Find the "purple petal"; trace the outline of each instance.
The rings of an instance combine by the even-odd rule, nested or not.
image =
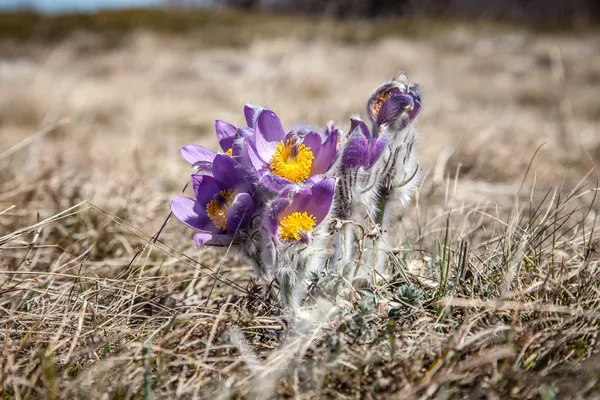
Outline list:
[[[278,193],[281,191],[294,184],[290,181],[286,179],[273,174],[269,170],[260,178],[260,184],[267,188],[270,191],[274,193]]]
[[[212,174],[216,178],[222,190],[232,189],[235,191],[248,192],[248,188],[244,179],[240,172],[236,168],[237,162],[230,157],[225,155],[217,155],[213,162]]]
[[[255,208],[254,202],[251,196],[247,193],[239,193],[235,198],[228,210],[226,219],[227,231],[233,233],[244,227],[251,217]]]
[[[255,144],[255,131],[253,128],[243,127],[238,129],[237,134],[237,138],[241,138],[250,143],[253,145]]]
[[[272,142],[277,143],[280,141],[284,140],[286,135],[280,120],[274,112],[270,110],[263,110],[258,117],[256,124],[256,136],[262,135],[267,142]]]
[[[213,173],[211,172],[212,166],[212,162],[204,161],[198,161],[192,165],[192,168],[195,174],[199,174],[201,173],[210,175]]]
[[[313,152],[314,156],[313,164],[311,170],[311,175],[314,175],[326,173],[332,166],[336,159],[338,139],[339,139],[339,130],[332,131],[323,144],[318,146]]]
[[[387,141],[385,136],[381,136],[379,139],[372,144],[368,166],[369,168],[375,164],[375,163],[380,157],[387,144]]]
[[[317,224],[322,222],[329,212],[332,204],[335,190],[335,178],[329,178],[320,182],[312,187],[311,194],[306,205],[304,210],[315,217]]]
[[[369,129],[365,123],[361,120],[357,118],[351,118],[351,127],[350,131],[352,135],[357,130],[368,140],[370,140],[370,133]]]
[[[232,148],[232,158],[244,165],[251,166],[253,165],[251,161],[250,157],[248,153],[248,147],[254,143],[254,130],[247,128],[241,128],[237,131]]]
[[[321,146],[323,141],[321,135],[315,132],[311,132],[307,134],[303,138],[302,142],[306,147],[310,148],[314,155],[315,151],[317,151]]]
[[[267,231],[269,235],[274,236],[276,235],[278,230],[282,212],[290,205],[291,201],[289,198],[279,197],[281,198],[277,198],[270,203],[266,209],[267,211],[263,222],[263,226]]]
[[[244,109],[244,113],[247,124],[248,127],[253,128],[255,127],[256,119],[263,109],[262,107],[253,105],[249,103],[245,105]]]
[[[367,166],[369,159],[369,146],[368,139],[363,136],[360,131],[355,130],[352,134],[343,150],[341,163],[343,168],[352,169]]]
[[[181,148],[180,152],[182,156],[185,160],[191,164],[194,164],[198,162],[212,162],[216,154],[216,153],[210,150],[203,146],[197,145],[189,145]]]
[[[194,235],[194,242],[196,247],[199,248],[203,247],[204,245],[221,246],[229,246],[233,240],[233,235],[229,234],[222,234],[201,232]]]
[[[197,202],[190,198],[180,196],[176,196],[171,202],[171,211],[179,220],[188,226],[196,230],[215,232],[217,229],[207,215],[203,207]]]
[[[276,150],[276,144],[280,142],[271,142],[266,140],[261,131],[257,131],[255,138],[255,148],[257,153],[261,159],[266,161],[266,162],[270,161],[272,157]]]
[[[283,140],[286,144],[289,139],[293,139],[294,141],[298,141],[299,137],[300,137],[300,133],[296,131],[292,130],[293,131],[288,132]]]
[[[304,187],[311,187],[316,184],[327,178],[323,178],[324,175],[315,175],[311,177],[304,182]]]
[[[311,189],[303,189],[296,192],[293,196],[290,205],[285,210],[280,213],[280,219],[281,219],[295,212],[302,212],[306,211],[311,199],[312,194]]]
[[[205,209],[207,205],[222,188],[219,184],[218,180],[211,176],[207,175],[198,175],[194,174],[191,178],[193,188],[197,201],[202,209]]]
[[[237,132],[237,128],[230,124],[223,121],[217,120],[215,123],[215,129],[218,141],[220,145],[224,152],[229,151],[233,146],[234,138]]]
[[[394,96],[384,102],[377,116],[376,121],[377,126],[388,125],[393,123],[399,118],[407,111],[411,109],[414,105],[412,97],[408,95],[403,94],[401,95]]]
[[[249,159],[252,166],[258,171],[263,169],[266,167],[267,163],[261,159],[254,149],[249,143],[245,143],[245,148],[247,152],[248,158]]]

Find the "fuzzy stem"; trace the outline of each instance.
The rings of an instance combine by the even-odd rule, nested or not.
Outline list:
[[[379,233],[378,238],[373,240],[373,254],[374,270],[380,273],[384,271],[388,258],[385,250],[387,238],[387,233],[386,235],[389,214],[391,211],[388,206],[390,204],[387,197],[380,200],[377,207],[377,213],[375,217],[375,223],[379,225],[380,232]]]
[[[283,306],[292,310],[296,308],[296,305],[294,301],[294,295],[293,297],[295,279],[293,277],[291,273],[282,273],[279,278],[279,286],[280,296]]]
[[[380,200],[377,205],[377,211],[375,217],[375,223],[380,224],[378,225],[382,226],[384,212],[388,203],[388,199],[387,197]]]
[[[341,265],[343,269],[347,263],[353,260],[354,256],[355,245],[354,244],[355,240],[354,227],[351,223],[346,223],[342,228],[341,234],[342,236],[341,240],[343,245],[342,252]]]

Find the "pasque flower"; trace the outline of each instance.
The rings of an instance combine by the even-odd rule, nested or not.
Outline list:
[[[265,229],[271,238],[282,244],[309,244],[314,230],[325,218],[329,213],[333,201],[335,186],[335,178],[328,178],[318,182],[314,186],[296,191],[285,191],[272,201],[268,208],[265,218]]]
[[[196,144],[181,148],[181,155],[193,166],[196,173],[191,176],[194,197],[176,196],[170,204],[175,217],[196,231],[194,241],[197,247],[207,245],[224,246],[233,245],[252,264],[256,277],[266,281],[274,279],[280,295],[283,305],[295,310],[306,296],[312,273],[336,271],[350,282],[361,266],[367,264],[382,273],[387,255],[383,247],[387,240],[387,231],[393,228],[400,205],[406,202],[417,185],[419,168],[416,155],[417,133],[412,124],[422,108],[418,85],[408,83],[403,74],[377,87],[367,101],[368,119],[352,118],[349,132],[345,136],[331,123],[323,134],[302,126],[286,133],[280,120],[272,110],[247,104],[244,109],[246,126],[238,127],[222,121],[215,121],[215,129],[221,149],[218,153]],[[381,240],[360,254],[365,263],[355,260],[358,225],[366,232],[371,220],[382,227]],[[324,269],[332,238],[336,250],[328,266]]]
[[[303,297],[307,286],[307,277],[310,272],[322,268],[325,253],[326,236],[323,227],[324,222],[330,211],[333,202],[336,178],[327,178],[310,187],[295,191],[291,188],[284,190],[271,202],[266,207],[263,224],[264,240],[262,256],[262,263],[278,283],[280,296],[285,306],[295,310],[299,302]]]
[[[372,123],[372,134],[376,137],[386,137],[388,143],[383,153],[380,157],[381,161],[375,168],[371,181],[378,182],[376,186],[377,194],[379,200],[386,201],[395,187],[400,188],[408,183],[413,182],[407,188],[401,189],[402,195],[393,197],[402,197],[405,202],[417,181],[413,179],[418,174],[417,158],[416,154],[417,132],[413,129],[412,124],[419,114],[422,104],[418,85],[409,83],[405,74],[401,73],[392,80],[381,85],[372,93],[367,102],[367,111]]]
[[[387,138],[388,144],[375,165],[366,187],[368,189],[364,196],[364,203],[368,212],[381,227],[382,231],[382,238],[375,243],[373,255],[376,271],[383,271],[388,258],[385,247],[388,240],[389,231],[395,223],[401,206],[407,203],[419,182],[419,169],[417,153],[418,132],[414,128],[413,123],[419,114],[422,104],[418,85],[409,83],[406,74],[402,73],[392,80],[381,85],[372,93],[367,102],[367,112],[372,123],[372,133],[376,136],[383,136]]]
[[[286,134],[280,120],[274,112],[268,109],[264,109],[252,114],[254,125],[253,135],[248,135],[244,138],[249,161],[257,171],[260,183],[273,192],[278,192],[289,185],[300,184],[313,184],[322,179],[320,175],[326,173],[331,167],[336,159],[337,145],[339,134],[338,130],[332,127],[327,132],[324,139],[318,132],[310,132],[306,133],[292,132]]]
[[[407,77],[402,73],[392,80],[381,85],[372,92],[367,103],[367,113],[375,127],[373,134],[380,134],[378,127],[387,127],[391,125],[395,125],[393,129],[397,131],[402,129],[417,117],[421,108],[421,99],[418,86],[404,82]]]
[[[210,174],[200,175],[195,173],[191,178],[195,199],[182,196],[175,197],[171,203],[171,211],[182,222],[199,232],[194,237],[194,241],[197,247],[201,247],[206,244],[224,246],[243,239],[245,235],[245,229],[255,209],[255,202],[250,188],[240,171],[236,161],[225,155],[215,155],[209,170]]]

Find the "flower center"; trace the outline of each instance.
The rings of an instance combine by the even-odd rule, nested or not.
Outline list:
[[[279,235],[280,239],[287,242],[299,241],[302,237],[301,235],[310,232],[316,224],[316,220],[314,216],[305,212],[295,212],[281,219],[279,226]]]
[[[227,156],[232,157],[233,157],[232,154],[232,148],[228,149],[225,153]]]
[[[276,146],[276,150],[271,160],[270,168],[275,175],[285,178],[294,183],[298,183],[306,181],[309,177],[313,162],[314,156],[310,148],[303,144],[297,145],[294,139],[290,138],[285,144],[281,140]]]
[[[234,194],[230,188],[226,190],[221,190],[215,197],[215,198],[208,203],[205,211],[210,219],[217,228],[226,233],[227,228],[226,227],[227,223],[226,219],[228,210],[232,203],[235,197],[235,192]]]

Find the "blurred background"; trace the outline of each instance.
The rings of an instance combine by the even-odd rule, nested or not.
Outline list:
[[[600,158],[600,35],[597,25],[600,9],[596,1],[508,1],[269,0],[0,0],[0,207],[18,204],[17,217],[3,222],[6,228],[20,226],[42,215],[51,215],[85,198],[151,231],[162,222],[155,216],[168,210],[168,201],[186,182],[189,169],[177,152],[182,145],[193,143],[216,147],[214,119],[243,125],[243,106],[248,101],[274,108],[288,128],[303,122],[321,130],[330,119],[347,129],[351,114],[364,114],[364,104],[371,90],[401,70],[423,87],[424,108],[417,124],[421,134],[421,164],[426,176],[424,185],[443,187],[446,179],[459,177],[454,188],[457,201],[500,203],[513,198],[537,148],[542,147],[531,167],[539,187],[567,182],[576,185]]]
[[[531,0],[527,1],[511,0],[500,2],[492,1],[460,0],[313,0],[4,0],[0,6],[6,10],[27,10],[50,13],[71,12],[88,12],[109,9],[140,7],[200,7],[204,8],[215,7],[237,7],[254,10],[309,13],[342,17],[382,17],[399,16],[403,17],[426,16],[443,16],[482,17],[490,19],[510,18],[508,19],[535,21],[594,21],[600,14],[600,5],[594,0],[576,0],[568,2],[556,0]]]

